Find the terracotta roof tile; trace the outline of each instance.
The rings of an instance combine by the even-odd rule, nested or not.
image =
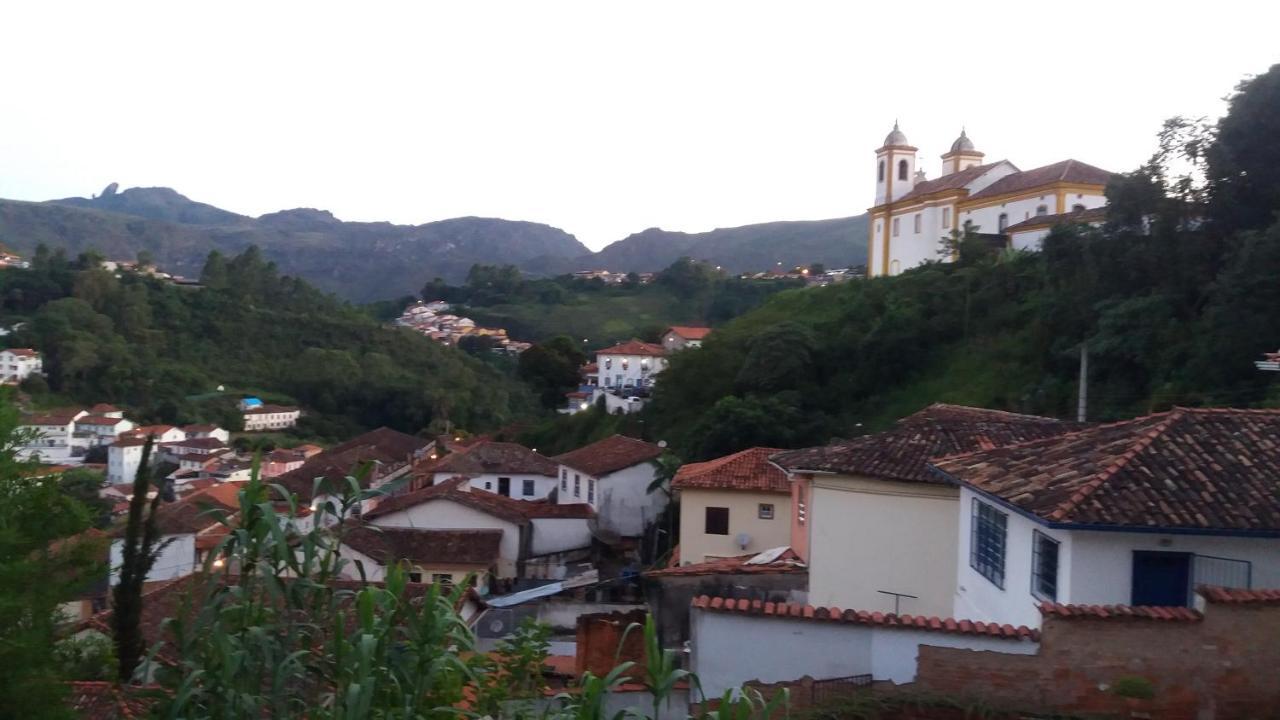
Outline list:
[[[421,468],[421,472],[473,475],[494,474],[535,474],[550,477],[558,477],[558,468],[556,462],[516,443],[489,441],[483,441],[459,450]]]
[[[975,180],[998,165],[1008,161],[998,161],[998,162],[975,166],[937,178],[917,183],[911,191],[894,201],[895,205],[927,195],[950,190],[962,190],[964,186]]]
[[[39,355],[36,351],[30,348],[7,348],[2,351],[18,356],[32,357]]]
[[[786,494],[790,492],[790,484],[787,474],[776,465],[769,461],[770,457],[783,451],[772,448],[751,448],[727,456],[704,462],[688,464],[681,466],[672,482],[672,489],[707,489],[769,492]]]
[[[1059,224],[1081,223],[1086,224],[1101,223],[1105,221],[1107,216],[1106,206],[1079,211],[1033,217],[1029,219],[1008,227],[1003,231],[1006,234],[1041,228],[1051,228]]]
[[[636,338],[598,351],[595,355],[623,355],[646,356],[666,356],[666,350],[660,345],[642,342]]]
[[[1210,603],[1231,604],[1280,604],[1280,589],[1245,589],[1210,586],[1200,586],[1195,591]]]
[[[1003,177],[980,191],[968,197],[968,201],[1029,190],[1058,182],[1079,184],[1106,185],[1115,174],[1073,159],[1067,159],[1053,164],[1016,173]]]
[[[1280,438],[1280,410],[1201,409],[1177,408],[1167,412],[1084,429],[1063,436],[977,452],[936,462],[937,468],[958,481],[1054,524],[1184,529],[1280,535]]]
[[[671,326],[667,332],[675,334],[687,340],[701,340],[711,333],[712,329],[708,327],[692,326]]]
[[[172,503],[162,504],[158,508],[157,525],[160,532],[165,535],[176,535],[195,534],[219,524],[217,512],[230,513],[238,511],[240,485],[233,483],[219,483],[208,488],[191,493]],[[117,537],[124,532],[125,528],[120,527],[114,533]]]
[[[664,450],[657,445],[621,435],[616,435],[551,458],[557,462],[593,476],[598,477],[653,460],[661,456]]]
[[[99,415],[111,412],[120,412],[121,409],[106,403],[99,403],[92,406],[89,410],[90,413]]]
[[[441,483],[410,492],[382,499],[376,506],[364,514],[365,519],[373,519],[429,502],[447,500],[469,507],[516,524],[521,524],[536,519],[569,519],[594,517],[594,511],[588,504],[556,504],[544,500],[536,501],[517,500],[468,486],[469,480],[465,477],[455,477]]]
[[[75,420],[77,425],[112,426],[129,421],[122,418],[109,417],[98,415],[86,415]]]
[[[1078,429],[1081,425],[1051,418],[994,410],[944,404],[935,404],[900,420],[891,430],[826,446],[782,452],[773,457],[774,462],[793,472],[808,471],[833,472],[915,482],[940,483],[946,481],[930,470],[929,463],[933,459],[1030,440],[1056,436]]]
[[[365,463],[379,463],[391,467],[410,462],[431,443],[427,440],[383,427],[363,434],[311,456],[301,466],[279,476],[275,480],[308,504],[313,498],[316,479],[322,480],[322,486],[340,482],[347,476],[353,474]],[[366,486],[372,482],[372,476],[365,476]]]
[[[419,565],[438,564],[459,564],[488,566],[497,561],[503,531],[499,529],[429,529],[381,527],[363,525],[348,529],[343,538],[344,544],[384,565],[388,565],[403,559]]]
[[[889,628],[917,629],[924,631],[986,636],[1039,642],[1039,631],[1023,626],[1000,625],[941,618],[861,611],[831,607],[818,607],[788,603],[777,603],[773,613],[767,613],[763,602],[759,600],[734,599],[700,595],[692,601],[692,608],[713,611],[762,616],[786,616],[816,621],[879,626]]]
[[[1045,602],[1038,605],[1042,616],[1066,619],[1111,619],[1115,620],[1126,619],[1186,622],[1199,622],[1203,617],[1194,610],[1184,607],[1125,606],[1121,605],[1074,605]]]

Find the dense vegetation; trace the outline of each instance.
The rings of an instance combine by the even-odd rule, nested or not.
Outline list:
[[[706,458],[752,445],[799,446],[875,429],[930,402],[948,401],[1067,417],[1073,416],[1081,345],[1090,352],[1089,417],[1096,420],[1125,417],[1176,405],[1269,405],[1280,401],[1271,373],[1258,373],[1251,363],[1280,344],[1280,222],[1280,119],[1280,66],[1239,86],[1227,116],[1214,125],[1173,119],[1160,134],[1159,150],[1148,165],[1111,183],[1109,220],[1104,228],[1058,227],[1039,253],[996,252],[975,238],[960,238],[960,262],[928,264],[898,276],[811,290],[784,292],[712,335],[701,349],[678,355],[663,375],[645,419],[652,439],[666,439],[688,459]]]
[[[9,322],[25,321],[20,330],[4,339],[9,346],[33,346],[44,352],[47,387],[38,379],[25,387],[43,404],[113,402],[133,408],[138,419],[176,423],[211,421],[238,428],[234,402],[240,392],[258,393],[268,400],[300,403],[308,413],[302,432],[325,438],[341,438],[384,424],[410,433],[451,423],[478,430],[492,428],[533,407],[527,392],[513,379],[451,348],[444,348],[413,332],[386,329],[368,316],[296,279],[282,276],[253,247],[232,259],[211,252],[203,272],[204,290],[184,289],[131,272],[117,276],[99,268],[98,258],[90,252],[70,261],[63,253],[40,248],[33,257],[31,270],[0,270],[0,306]]]
[[[761,304],[768,297],[786,288],[799,286],[796,280],[741,280],[709,265],[681,257],[657,274],[653,283],[642,284],[634,273],[622,284],[607,284],[598,279],[586,280],[567,275],[543,279],[530,279],[513,266],[476,265],[470,270],[465,285],[453,286],[438,278],[421,289],[424,299],[443,299],[461,306],[455,311],[473,318],[481,325],[503,327],[516,339],[539,342],[561,334],[578,339],[588,351],[636,337],[655,343],[664,330],[673,325],[718,325]]]

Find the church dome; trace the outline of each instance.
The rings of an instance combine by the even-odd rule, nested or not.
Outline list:
[[[905,146],[909,144],[905,134],[900,131],[897,121],[896,120],[893,129],[886,137],[884,142],[884,146]]]
[[[963,152],[973,152],[975,149],[973,142],[968,138],[966,133],[963,129],[960,135],[952,144],[950,152],[952,153]]]

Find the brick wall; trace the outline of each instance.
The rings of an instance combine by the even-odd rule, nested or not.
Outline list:
[[[1209,604],[1202,620],[1193,622],[1124,618],[1044,618],[1039,654],[1025,656],[926,646],[919,647],[916,689],[923,693],[970,698],[991,704],[1064,713],[1157,718],[1164,720],[1227,720],[1233,718],[1275,717],[1280,704],[1280,606]],[[1119,678],[1144,677],[1155,691],[1149,701],[1120,697],[1112,689]]]
[[[637,627],[628,634],[627,629],[633,624],[644,625],[647,614],[643,609],[629,612],[599,613],[579,616],[576,631],[576,674],[580,676],[588,671],[602,678],[622,662],[633,661],[642,665],[645,659],[643,628]]]

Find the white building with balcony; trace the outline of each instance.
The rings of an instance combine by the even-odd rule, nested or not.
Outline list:
[[[666,350],[660,345],[647,343],[635,339],[597,351],[598,386],[605,389],[623,392],[633,388],[648,388],[653,386],[656,375],[667,367]]]

